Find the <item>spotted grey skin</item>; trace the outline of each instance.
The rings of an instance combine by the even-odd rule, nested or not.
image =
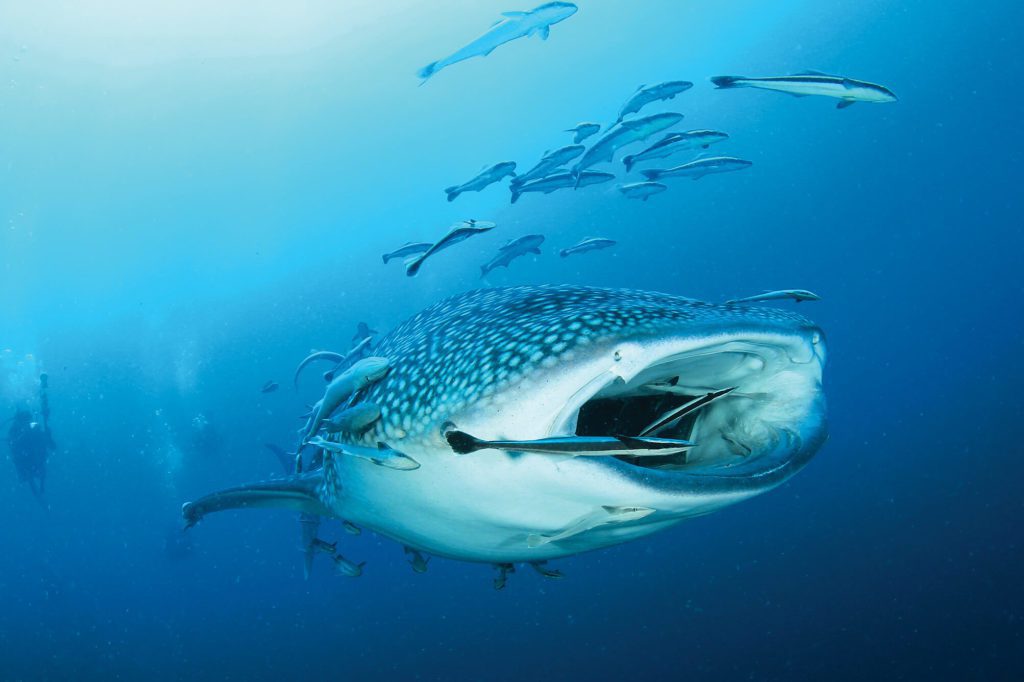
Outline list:
[[[420,467],[406,471],[377,465],[365,458],[328,453],[322,471],[223,491],[186,505],[182,512],[190,525],[214,511],[240,507],[279,507],[332,516],[371,529],[408,547],[437,556],[496,564],[543,561],[624,542],[765,492],[789,478],[810,460],[826,436],[821,378],[825,355],[822,331],[799,314],[757,306],[717,305],[665,294],[568,286],[528,286],[473,291],[436,303],[399,326],[381,340],[375,352],[388,359],[392,371],[351,398],[379,405],[382,417],[362,436],[328,434],[327,439],[370,448],[385,446],[414,460]],[[557,437],[634,435],[680,403],[653,407],[666,393],[655,388],[667,383],[691,396],[737,387],[696,414],[685,459],[648,463],[650,458],[594,457],[484,449],[463,455],[455,453],[442,434],[451,425],[484,441],[525,441]],[[651,509],[641,517],[596,525],[578,533],[564,533],[608,507]],[[630,413],[635,427],[615,426],[599,415],[605,400]],[[560,538],[541,545],[528,539],[540,536]],[[688,438],[689,432],[667,432],[665,438]]]
[[[485,409],[493,396],[537,370],[569,362],[588,349],[614,339],[621,342],[653,335],[683,325],[696,334],[700,329],[735,322],[751,329],[778,325],[814,327],[808,320],[794,313],[771,308],[733,308],[665,294],[628,290],[565,286],[522,286],[476,290],[435,303],[393,330],[379,344],[376,353],[389,359],[392,369],[384,379],[371,386],[359,399],[380,405],[382,417],[363,439],[366,443],[404,441],[436,436],[443,423],[467,408]]]

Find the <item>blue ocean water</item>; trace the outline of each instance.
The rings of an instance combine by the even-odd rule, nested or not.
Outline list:
[[[0,16],[0,419],[37,402],[39,372],[48,372],[54,440],[44,504],[39,504],[8,464],[0,477],[0,679],[740,679],[1020,679],[1024,674],[1022,443],[1021,162],[1021,8],[1015,2],[733,1],[714,3],[586,1],[547,38],[516,39],[485,57],[449,66],[420,87],[415,71],[467,43],[512,6],[494,2],[201,3],[153,5],[122,2],[4,5]],[[370,533],[348,537],[336,522],[321,532],[368,566],[357,581],[336,575],[321,557],[304,582],[294,513],[259,510],[227,512],[180,536],[180,504],[211,491],[280,473],[264,442],[292,445],[298,416],[321,389],[309,375],[292,391],[291,372],[311,348],[346,348],[359,320],[383,332],[440,298],[479,287],[543,282],[648,289],[719,301],[768,289],[809,288],[824,298],[797,308],[826,329],[830,439],[806,469],[773,492],[634,542],[558,561],[564,581],[520,570],[499,593],[489,566],[434,558],[425,574],[412,573],[398,544]],[[512,206],[502,185],[446,202],[442,190],[503,159],[528,169],[544,151],[571,142],[564,129],[589,119],[608,124],[637,85],[691,79],[694,89],[643,110],[685,113],[681,129],[714,128],[730,133],[718,150],[754,161],[746,171],[671,184],[647,202],[629,201],[609,185],[525,196]],[[717,74],[782,75],[808,68],[883,83],[900,101],[835,109],[833,100],[751,90],[716,91],[707,79]],[[450,224],[468,218],[493,220],[499,227],[434,257],[414,279],[379,257],[408,240],[436,240]],[[544,233],[543,251],[481,278],[479,268],[510,237]],[[618,240],[613,249],[562,260],[555,252],[593,234]]]

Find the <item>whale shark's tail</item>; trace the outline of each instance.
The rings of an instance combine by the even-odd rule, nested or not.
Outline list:
[[[282,508],[315,515],[330,515],[330,511],[321,500],[317,492],[323,480],[322,472],[315,472],[277,480],[265,481],[228,489],[205,496],[193,502],[183,504],[182,511],[186,529],[195,525],[208,514],[231,509],[250,508]]]

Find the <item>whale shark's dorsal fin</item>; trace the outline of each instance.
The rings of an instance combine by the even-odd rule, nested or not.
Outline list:
[[[265,481],[228,489],[205,496],[193,502],[183,504],[182,511],[186,529],[192,527],[210,513],[241,508],[282,508],[309,514],[329,516],[331,512],[321,500],[318,491],[323,482],[322,472],[318,472],[292,476],[284,479]]]

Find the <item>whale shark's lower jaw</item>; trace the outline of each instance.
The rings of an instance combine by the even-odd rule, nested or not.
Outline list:
[[[789,331],[732,331],[700,337],[670,337],[613,344],[521,386],[482,409],[459,415],[457,425],[481,438],[636,435],[666,414],[697,397],[726,388],[733,390],[657,433],[658,437],[691,440],[697,444],[685,453],[667,456],[573,457],[491,450],[460,456],[442,447],[412,454],[424,466],[406,477],[390,476],[388,482],[359,463],[344,475],[351,503],[342,513],[406,544],[436,554],[464,560],[495,562],[535,561],[570,555],[638,538],[692,516],[702,515],[768,490],[797,472],[815,453],[827,435],[821,378],[826,349],[819,329],[806,327]],[[553,541],[537,543],[537,538],[556,537],[605,507],[646,508],[654,511],[640,518],[604,523]],[[388,505],[366,504],[387,497]]]

